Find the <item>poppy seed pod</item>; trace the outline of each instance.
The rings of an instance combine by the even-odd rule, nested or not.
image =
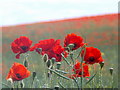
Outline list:
[[[108,69],[110,70],[110,73],[112,76],[113,72],[113,68]]]

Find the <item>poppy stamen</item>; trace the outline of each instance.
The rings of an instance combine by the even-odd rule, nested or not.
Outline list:
[[[27,50],[29,48],[26,46],[21,46],[22,50]]]
[[[20,74],[16,73],[18,74],[16,74],[17,78],[21,78]]]
[[[90,57],[89,59],[92,63],[95,59],[94,57]]]

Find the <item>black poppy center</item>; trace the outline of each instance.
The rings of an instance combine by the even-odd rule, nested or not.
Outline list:
[[[82,75],[82,72],[79,72],[79,75]]]
[[[17,78],[21,78],[20,74],[17,73],[16,76]]]
[[[61,55],[57,54],[55,55],[58,57]]]
[[[90,56],[89,61],[93,62],[95,59],[94,57],[91,57]]]
[[[26,46],[21,46],[22,50],[24,50],[24,51],[28,49],[28,47]]]

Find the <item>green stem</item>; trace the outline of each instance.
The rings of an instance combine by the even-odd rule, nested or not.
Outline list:
[[[61,54],[63,58],[70,67],[71,65],[64,56],[65,55]]]
[[[99,78],[99,88],[103,88],[102,81],[102,69],[100,67]]]
[[[66,88],[59,82],[58,83],[62,88]]]
[[[79,53],[75,59],[75,60],[78,59],[83,49],[83,47],[82,47]]]
[[[113,89],[113,74],[112,76],[112,80],[111,85]]]
[[[7,85],[8,84],[2,83],[0,83],[9,88],[11,87]]]
[[[80,64],[82,72],[81,81],[81,88],[83,88],[82,82],[83,80],[83,66],[82,65],[84,58],[86,52],[86,48],[84,46],[84,51],[82,59],[81,64]]]
[[[78,82],[75,78],[73,79],[76,84],[78,88],[78,90],[80,89]]]

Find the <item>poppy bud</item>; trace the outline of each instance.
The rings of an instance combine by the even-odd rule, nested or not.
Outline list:
[[[48,55],[46,54],[44,54],[43,58],[44,62],[47,62],[48,60]]]
[[[29,64],[26,58],[23,63],[24,66],[27,67],[29,66]]]
[[[100,63],[101,69],[102,69],[104,65],[104,62],[102,62]]]
[[[33,72],[33,80],[34,80],[36,76],[36,72]]]
[[[48,60],[46,63],[47,67],[49,68],[51,65],[51,60]]]
[[[56,60],[57,59],[53,57],[51,60],[52,62],[52,64],[54,64]]]
[[[13,82],[12,78],[10,78],[6,80],[12,84]]]
[[[73,49],[75,45],[73,44],[69,44],[68,46],[70,49],[71,51]]]
[[[59,86],[57,84],[54,88],[55,90],[59,90]]]
[[[108,69],[110,70],[110,73],[112,76],[113,72],[113,68]]]
[[[57,62],[57,69],[60,69],[61,63],[59,62]]]

